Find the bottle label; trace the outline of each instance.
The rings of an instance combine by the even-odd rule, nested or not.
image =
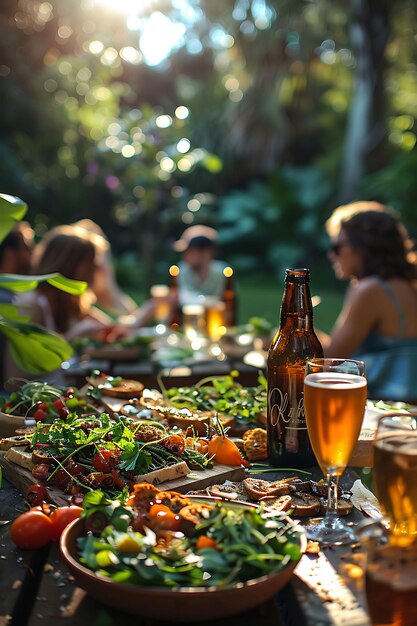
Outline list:
[[[288,429],[301,430],[307,430],[304,408],[304,398],[303,393],[298,397],[295,404],[290,405],[290,401],[289,394],[276,387],[268,391],[269,422],[272,427],[275,427],[281,423]]]

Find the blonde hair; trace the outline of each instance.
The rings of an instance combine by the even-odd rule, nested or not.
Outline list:
[[[366,211],[377,211],[393,213],[392,209],[381,203],[374,201],[358,201],[343,205],[336,208],[326,222],[325,227],[328,234],[332,237],[337,237],[344,223],[351,219],[353,216]]]

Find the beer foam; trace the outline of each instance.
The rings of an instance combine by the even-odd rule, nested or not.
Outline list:
[[[306,385],[322,389],[336,389],[351,390],[366,387],[367,383],[366,378],[360,375],[338,372],[319,372],[317,373],[310,373],[305,377],[304,382]]]

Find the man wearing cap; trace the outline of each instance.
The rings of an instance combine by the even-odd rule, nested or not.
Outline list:
[[[196,225],[188,228],[184,231],[179,240],[174,243],[173,248],[177,251],[182,253],[182,261],[179,265],[180,271],[178,283],[180,304],[192,304],[200,302],[206,296],[221,298],[224,288],[225,279],[223,273],[226,264],[222,261],[214,259],[218,234],[216,230],[210,227],[201,225]]]

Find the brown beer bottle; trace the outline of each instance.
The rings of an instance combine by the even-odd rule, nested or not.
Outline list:
[[[267,380],[268,384],[267,401],[267,432],[269,460],[274,467],[306,467],[317,464],[308,437],[304,411],[303,384],[306,359],[314,357],[323,357],[323,350],[313,328],[313,311],[309,283],[309,269],[287,269],[285,276],[285,288],[281,306],[280,327],[271,344],[267,360]]]
[[[222,299],[225,305],[225,323],[226,327],[232,327],[237,325],[237,297],[235,289],[234,270],[230,267],[225,267],[223,271],[225,279]]]
[[[179,295],[178,277],[180,273],[180,269],[177,265],[173,265],[169,268],[170,282],[169,280],[170,300],[171,309],[170,320],[170,326],[173,330],[177,330],[181,327],[182,323],[181,304],[180,306]]]

